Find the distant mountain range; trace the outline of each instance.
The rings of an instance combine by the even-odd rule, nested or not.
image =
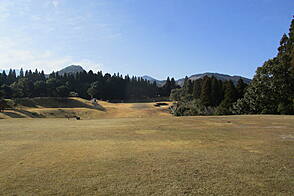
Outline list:
[[[163,86],[165,84],[166,80],[158,80],[150,76],[145,75],[143,76],[142,77],[142,78],[149,81],[153,83],[155,81],[158,86]]]
[[[207,73],[195,74],[190,76],[189,79],[193,81],[204,77],[206,76],[211,77],[213,76],[218,79],[224,81],[228,80],[232,80],[235,85],[239,79],[244,79],[242,80],[246,83],[250,83],[251,81],[251,79],[240,76],[233,76],[225,74],[215,73],[205,72]],[[85,71],[82,66],[78,65],[70,65],[56,72],[60,75],[69,74],[76,74],[76,73]],[[158,80],[150,76],[146,75],[145,74],[142,78],[151,82],[156,82],[158,86],[162,86],[165,84],[166,80]],[[181,79],[176,80],[176,83],[181,86],[183,86],[185,78],[181,78]],[[16,69],[16,74],[18,75],[20,70],[18,69]],[[9,70],[5,70],[5,71],[8,75]],[[0,72],[4,71],[0,69]]]
[[[235,84],[237,83],[239,79],[242,79],[247,84],[251,82],[251,79],[246,78],[241,76],[233,76],[225,74],[216,73],[212,73],[206,72],[208,73],[196,74],[195,74],[189,77],[190,80],[196,80],[202,78],[206,76],[210,77],[214,77],[219,80],[226,81],[230,80]],[[177,85],[178,83],[181,87],[184,83],[184,78],[177,80]]]
[[[240,76],[233,76],[225,74],[215,73],[211,73],[207,72],[207,73],[196,74],[192,75],[189,77],[188,78],[193,81],[202,78],[206,76],[211,77],[213,77],[212,76],[218,79],[223,81],[232,80],[232,81],[235,85],[239,79],[242,79],[247,84],[251,82],[251,79]],[[152,77],[145,75],[141,77],[144,78],[142,79],[148,80],[152,82],[156,82],[158,86],[160,86],[164,85],[166,81],[164,80],[158,80]],[[183,86],[185,78],[181,78],[181,79],[176,80],[176,83],[181,86]]]
[[[212,73],[206,72],[208,73],[195,74],[190,76],[189,79],[193,81],[204,77],[206,76],[211,77],[213,76],[218,79],[223,81],[230,80],[231,80],[236,84],[239,79],[244,79],[242,80],[246,83],[250,83],[251,81],[252,80],[241,76],[233,76],[225,74],[216,73]],[[73,74],[84,71],[84,69],[79,65],[71,65],[57,72],[61,75],[64,75],[65,73],[69,74]],[[150,76],[146,75],[145,74],[142,78],[151,82],[156,82],[158,86],[162,86],[165,84],[166,80],[158,80]],[[181,79],[176,80],[176,83],[181,86],[183,86],[185,78],[181,78]]]

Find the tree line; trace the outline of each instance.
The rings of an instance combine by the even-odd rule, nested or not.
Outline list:
[[[6,72],[0,73],[0,94],[2,98],[12,98],[35,97],[60,97],[77,96],[88,99],[95,98],[105,100],[141,100],[162,97],[168,97],[172,89],[177,87],[175,80],[168,77],[166,83],[162,87],[158,87],[155,82],[151,82],[140,77],[130,77],[127,75],[124,77],[118,73],[111,75],[108,73],[104,74],[100,71],[96,73],[90,70],[89,72],[84,71],[73,74],[67,74],[59,75],[58,72],[53,72],[47,77],[42,70],[40,73],[37,69],[33,73],[30,69],[24,72],[22,68],[19,74],[17,75],[15,70],[10,70],[7,75]]]
[[[214,77],[205,76],[201,79],[196,80],[192,81],[186,77],[184,82],[184,86],[180,89],[176,89],[172,90],[170,98],[176,102],[172,109],[173,114],[177,116],[188,115],[202,115],[225,114],[232,114],[232,107],[234,102],[239,99],[243,97],[244,92],[248,85],[244,83],[242,79],[238,80],[236,85],[231,81],[225,81],[219,80]]]

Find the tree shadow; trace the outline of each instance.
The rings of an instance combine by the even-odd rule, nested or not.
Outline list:
[[[6,111],[2,112],[4,114],[12,118],[24,118],[26,117],[19,114],[12,112],[4,112]]]
[[[32,99],[27,98],[15,99],[15,103],[18,105],[21,105],[27,107],[35,108],[39,107],[50,108],[86,108],[99,110],[103,111],[107,110],[104,107],[97,103],[90,103],[93,105],[89,105],[78,100],[66,98],[50,97],[40,97],[36,98],[30,98]]]
[[[94,108],[102,111],[106,111],[106,108],[105,108],[96,102],[94,102],[92,103]]]
[[[13,110],[18,112],[28,117],[33,118],[45,118],[45,116],[41,114],[34,112],[24,111],[26,110],[13,109]]]

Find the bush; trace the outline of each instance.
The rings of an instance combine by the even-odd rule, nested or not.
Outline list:
[[[289,115],[290,114],[294,114],[294,104],[292,103],[287,104],[283,103],[281,103],[278,105],[278,109],[277,110],[279,114]]]
[[[218,106],[216,109],[216,114],[219,115],[231,115],[232,113],[232,109],[230,108],[225,107],[221,106]]]
[[[172,113],[176,116],[187,116],[204,115],[214,115],[215,113],[215,108],[211,107],[207,107],[202,104],[201,103],[199,99],[195,99],[197,100],[187,101],[189,102],[184,101],[180,101],[175,104],[172,108]]]
[[[232,104],[231,104],[224,100],[225,101],[222,101],[220,105],[217,107],[216,112],[217,115],[229,115],[233,114],[232,111]]]
[[[250,112],[250,108],[248,103],[247,103],[245,98],[241,98],[243,99],[238,99],[237,102],[234,103],[232,107],[232,113],[235,114],[249,114]]]

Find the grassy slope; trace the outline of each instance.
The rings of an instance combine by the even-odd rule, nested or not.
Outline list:
[[[78,98],[69,98],[65,101],[54,98],[35,98],[33,99],[24,99],[17,102],[18,103],[13,110],[7,110],[3,113],[0,113],[0,119],[15,118],[37,118],[46,117],[57,118],[69,116],[80,116],[84,119],[103,118],[136,117],[161,116],[169,116],[167,111],[168,106],[154,107],[154,103],[110,103],[102,101],[98,101],[98,106],[94,106],[90,101],[84,99]]]
[[[173,117],[167,116],[163,118],[121,118],[79,121],[63,119],[8,119],[0,120],[0,195],[46,195],[50,194],[63,195],[163,195],[288,195],[294,195],[294,116],[241,116],[219,117]]]

